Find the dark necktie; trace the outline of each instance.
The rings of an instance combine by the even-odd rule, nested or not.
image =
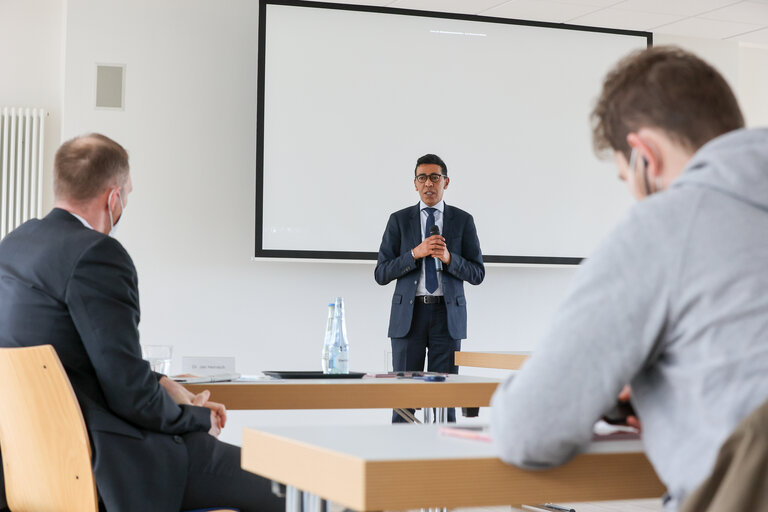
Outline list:
[[[431,294],[437,289],[438,285],[436,266],[434,257],[426,257],[424,262],[425,268],[425,286],[427,291]],[[435,219],[434,214],[436,210],[435,208],[425,208],[425,210],[428,214],[425,227],[425,239],[429,237],[430,230],[435,224]]]

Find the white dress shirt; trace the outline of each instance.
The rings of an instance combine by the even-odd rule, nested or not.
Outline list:
[[[76,218],[86,227],[92,230],[94,230],[94,228],[82,217],[70,211],[67,211]]]

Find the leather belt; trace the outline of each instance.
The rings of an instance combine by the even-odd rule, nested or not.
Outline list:
[[[427,295],[423,296],[416,296],[415,298],[417,302],[425,304],[441,304],[445,302],[444,297],[442,296],[436,296]]]

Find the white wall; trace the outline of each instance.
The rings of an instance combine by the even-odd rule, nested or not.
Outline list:
[[[381,371],[386,369],[387,324],[392,286],[380,287],[373,282],[373,263],[287,262],[253,261],[256,116],[257,5],[255,0],[68,0],[65,14],[55,9],[61,3],[50,1],[52,26],[66,19],[65,89],[61,106],[64,113],[61,139],[89,131],[102,131],[124,144],[130,153],[135,187],[119,237],[133,256],[139,271],[143,315],[141,330],[144,343],[172,343],[176,349],[175,371],[182,355],[236,355],[239,370],[245,373],[263,369],[317,369],[328,299],[338,294],[346,297],[353,370]],[[469,339],[463,343],[466,350],[532,350],[575,271],[571,268],[488,267],[485,284],[467,289],[469,304]],[[295,422],[387,422],[388,411],[298,412],[233,413],[225,439],[238,442],[240,425]],[[126,63],[126,110],[108,111],[94,109],[95,63]],[[738,66],[764,62],[764,54],[750,55],[742,61],[731,43],[711,42],[699,45],[736,85],[748,75]],[[34,25],[31,14],[43,10],[40,6],[21,9],[14,1],[14,25]],[[765,119],[765,103],[751,87],[742,99]],[[28,71],[12,85],[24,92],[37,81],[35,71]],[[46,82],[56,82],[58,63],[53,57],[45,66]],[[8,1],[0,0],[0,42],[5,43],[4,30]],[[49,101],[48,88],[31,98],[16,101]],[[37,51],[59,44],[50,33]],[[3,63],[14,53],[0,45]],[[498,226],[478,226],[481,242],[484,233]],[[474,374],[497,375],[501,372],[470,370]],[[0,100],[7,81],[0,82]]]
[[[768,88],[768,47],[763,46],[741,45],[739,55],[739,61],[741,104],[748,126],[768,126],[768,96],[766,92]]]
[[[60,0],[0,0],[0,106],[43,107],[49,112],[46,122],[44,156],[44,205],[52,204],[52,183],[51,172],[54,153],[60,142],[64,35],[64,2]]]

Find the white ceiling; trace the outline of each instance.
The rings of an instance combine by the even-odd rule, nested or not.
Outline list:
[[[768,46],[768,0],[324,0],[336,3],[347,3],[470,14],[622,29],[641,30],[662,34],[729,40]]]

